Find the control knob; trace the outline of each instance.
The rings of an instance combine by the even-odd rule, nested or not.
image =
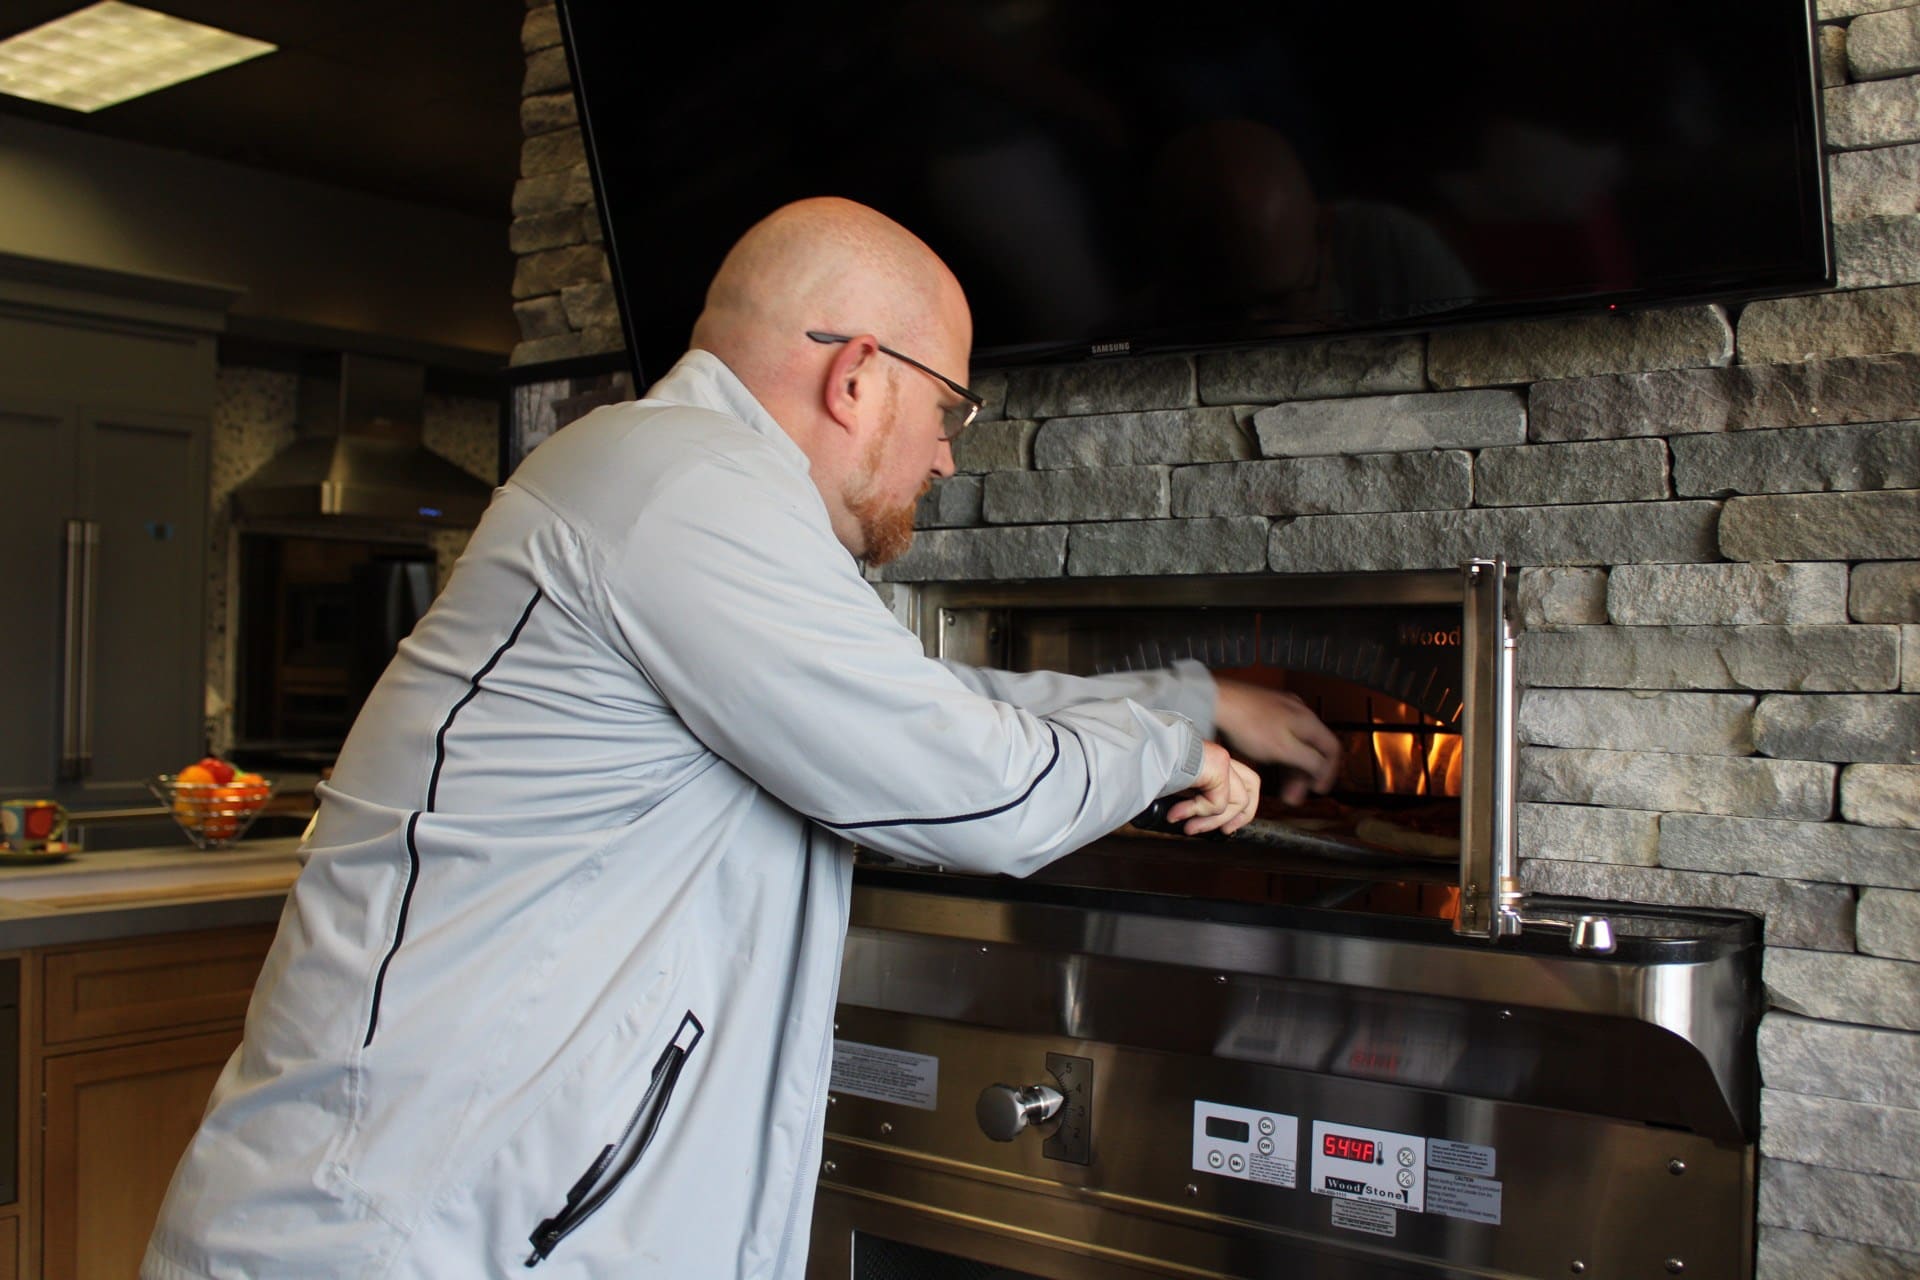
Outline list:
[[[1035,1085],[1019,1088],[1003,1084],[993,1084],[983,1090],[976,1103],[976,1118],[982,1131],[991,1139],[1002,1142],[1011,1141],[1026,1127],[1045,1123],[1057,1114],[1064,1102],[1064,1095],[1058,1090],[1045,1085]]]

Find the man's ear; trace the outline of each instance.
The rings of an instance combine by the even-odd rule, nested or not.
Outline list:
[[[858,434],[866,419],[879,405],[878,342],[873,335],[859,335],[838,346],[836,354],[828,369],[823,390],[823,406],[830,417],[844,429]]]

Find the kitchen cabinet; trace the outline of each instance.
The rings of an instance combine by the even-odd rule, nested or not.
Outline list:
[[[24,1213],[37,1275],[49,1280],[121,1280],[135,1273],[175,1166],[198,1125],[211,1089],[240,1039],[245,1007],[275,929],[258,925],[28,951],[25,956],[26,1023],[24,1075],[41,1112],[29,1150]]]
[[[139,286],[119,278],[47,278],[0,259],[0,417],[9,494],[0,507],[0,563],[7,566],[7,626],[0,629],[0,703],[8,709],[8,732],[0,737],[0,794],[51,796],[75,808],[150,803],[142,780],[198,756],[202,748],[208,460],[215,368],[216,292],[197,286]]]

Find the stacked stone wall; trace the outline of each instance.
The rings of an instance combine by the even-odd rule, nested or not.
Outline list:
[[[1920,1276],[1920,334],[1920,7],[1883,0],[1822,0],[1820,35],[1839,287],[1827,294],[1339,340],[979,373],[989,407],[955,449],[959,472],[923,500],[914,550],[876,576],[883,581],[1450,568],[1471,555],[1501,555],[1519,567],[1522,876],[1532,889],[1618,900],[1742,908],[1765,918],[1759,1274],[1767,1278]],[[528,15],[528,169],[514,207],[523,364],[620,346],[549,9]]]

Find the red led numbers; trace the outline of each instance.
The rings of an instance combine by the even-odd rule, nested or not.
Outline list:
[[[1326,1156],[1341,1158],[1364,1163],[1374,1163],[1376,1153],[1376,1142],[1369,1140],[1328,1132],[1323,1136],[1323,1152]]]

